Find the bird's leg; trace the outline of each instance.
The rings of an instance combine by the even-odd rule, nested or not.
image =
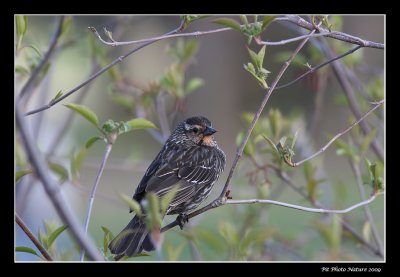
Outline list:
[[[183,213],[179,214],[176,220],[178,222],[178,226],[179,225],[181,230],[182,230],[184,225],[189,221],[189,219],[186,213]]]

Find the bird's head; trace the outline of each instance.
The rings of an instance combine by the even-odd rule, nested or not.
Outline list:
[[[209,146],[212,147],[216,145],[216,142],[214,141],[213,134],[218,131],[212,127],[212,123],[206,118],[201,116],[192,117],[188,118],[179,124],[175,132],[173,133],[178,133],[183,143],[187,143],[192,144]]]

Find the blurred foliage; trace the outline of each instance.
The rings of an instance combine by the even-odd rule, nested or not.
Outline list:
[[[313,260],[381,260],[361,247],[360,240],[343,228],[342,221],[353,224],[364,239],[372,243],[372,223],[361,215],[347,216],[312,214],[304,215],[292,210],[269,206],[255,205],[230,205],[207,212],[206,216],[194,218],[191,226],[182,230],[176,228],[163,234],[157,234],[168,205],[176,191],[172,191],[160,199],[151,194],[147,194],[146,223],[152,229],[153,239],[159,247],[159,251],[121,259],[135,261],[164,259],[169,261],[194,259],[196,250],[202,260],[290,260],[294,259]],[[189,68],[195,64],[200,45],[198,40],[178,38],[169,45],[166,52],[172,60],[160,76],[147,83],[136,82],[118,66],[113,66],[107,71],[109,84],[105,87],[111,104],[126,112],[123,120],[108,119],[100,121],[96,105],[76,103],[65,104],[69,112],[79,115],[77,119],[93,126],[84,144],[76,143],[64,162],[52,156],[47,161],[52,174],[59,183],[78,184],[86,171],[82,167],[88,152],[97,141],[114,144],[119,136],[134,130],[145,129],[161,136],[165,136],[162,124],[163,120],[171,123],[180,115],[184,114],[187,96],[198,91],[204,84],[203,79],[187,74]],[[244,154],[232,182],[232,194],[235,199],[251,198],[270,199],[313,206],[322,203],[324,207],[341,209],[346,195],[351,195],[357,181],[347,180],[342,184],[325,173],[325,165],[320,158],[312,159],[298,168],[292,168],[294,155],[305,158],[306,149],[319,150],[308,129],[299,131],[298,123],[304,121],[302,113],[285,115],[279,108],[268,107],[256,124],[244,149]],[[335,141],[336,154],[351,172],[349,160],[359,168],[365,189],[368,193],[378,193],[384,191],[384,162],[374,155],[371,146],[372,140],[383,141],[383,114],[375,113],[370,116],[377,122],[370,133],[364,134],[358,125],[347,135]],[[253,38],[259,39],[276,16],[241,16],[215,19],[211,22],[236,30],[248,39],[248,53],[251,59],[244,67],[264,90],[268,88],[266,80],[270,72],[262,66],[267,58],[281,64],[292,52],[284,50],[270,58],[265,46],[256,52],[249,48]],[[38,47],[34,36],[31,43],[26,45],[26,40],[31,34],[30,18],[26,16],[16,16],[16,60],[15,71],[17,83],[25,82],[39,63],[47,47]],[[100,43],[93,34],[87,34],[87,39],[78,38],[74,17],[66,17],[62,26],[62,33],[58,51],[63,52],[73,40],[83,44],[89,56],[87,60],[103,68],[114,59],[109,48]],[[38,239],[56,260],[74,260],[81,249],[68,237],[72,250],[61,246],[57,240],[67,227],[45,221],[45,228],[38,231]],[[100,224],[94,224],[91,235],[96,238],[96,244],[107,260],[114,260],[107,247],[114,236],[112,230],[120,229],[121,221],[107,216],[108,208],[98,207],[103,212]],[[17,187],[24,180],[32,180],[36,177],[28,160],[17,130],[15,144],[15,182]],[[384,83],[381,75],[375,75],[364,82],[366,95],[357,94],[357,100],[365,113],[369,108],[371,100],[378,101],[384,98]],[[317,46],[310,43],[292,62],[296,72],[308,70],[326,59]],[[312,16],[310,20],[333,31],[341,31],[344,25],[343,16]],[[364,52],[358,51],[342,60],[348,68],[357,75],[364,64]],[[255,114],[249,111],[240,115],[242,126],[236,136],[236,146],[242,143]],[[143,216],[141,206],[129,196],[120,193],[120,200],[138,215]],[[329,44],[336,53],[347,51],[353,46],[339,40],[329,40]],[[120,30],[127,27],[117,20],[113,28],[107,26],[105,33],[111,39],[116,39]],[[181,17],[184,29],[194,22],[203,19],[208,16],[186,15]],[[312,74],[318,80],[332,76],[329,67],[325,67]],[[348,101],[340,92],[332,97],[338,106],[348,108]],[[36,86],[48,74],[51,64],[56,64],[55,58],[42,69]],[[26,246],[17,246],[15,251],[28,253],[41,257],[36,250]],[[63,96],[61,88],[52,95],[51,103]],[[335,134],[325,134],[329,139]],[[354,118],[350,117],[348,122],[354,122]],[[317,92],[321,87],[313,87]]]

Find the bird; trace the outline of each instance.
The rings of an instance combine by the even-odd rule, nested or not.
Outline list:
[[[179,124],[167,140],[158,154],[149,166],[138,185],[132,198],[139,203],[144,211],[143,207],[146,197],[146,193],[152,192],[156,194],[159,199],[169,192],[173,187],[178,186],[177,191],[166,210],[165,214],[170,215],[178,214],[177,220],[180,227],[183,228],[184,223],[188,221],[187,213],[197,208],[209,195],[214,185],[225,168],[226,158],[225,154],[214,139],[214,134],[218,131],[213,128],[210,120],[203,116],[195,116],[186,119]],[[155,250],[155,245],[152,240],[151,231],[147,229],[143,216],[135,215],[125,228],[110,242],[108,247],[116,260],[126,256],[131,257],[140,253],[144,250],[149,252]]]

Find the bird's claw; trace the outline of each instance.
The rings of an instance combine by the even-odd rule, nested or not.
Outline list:
[[[180,228],[182,230],[184,225],[189,221],[189,219],[187,215],[188,214],[182,213],[180,214],[179,214],[176,220],[177,221]]]

